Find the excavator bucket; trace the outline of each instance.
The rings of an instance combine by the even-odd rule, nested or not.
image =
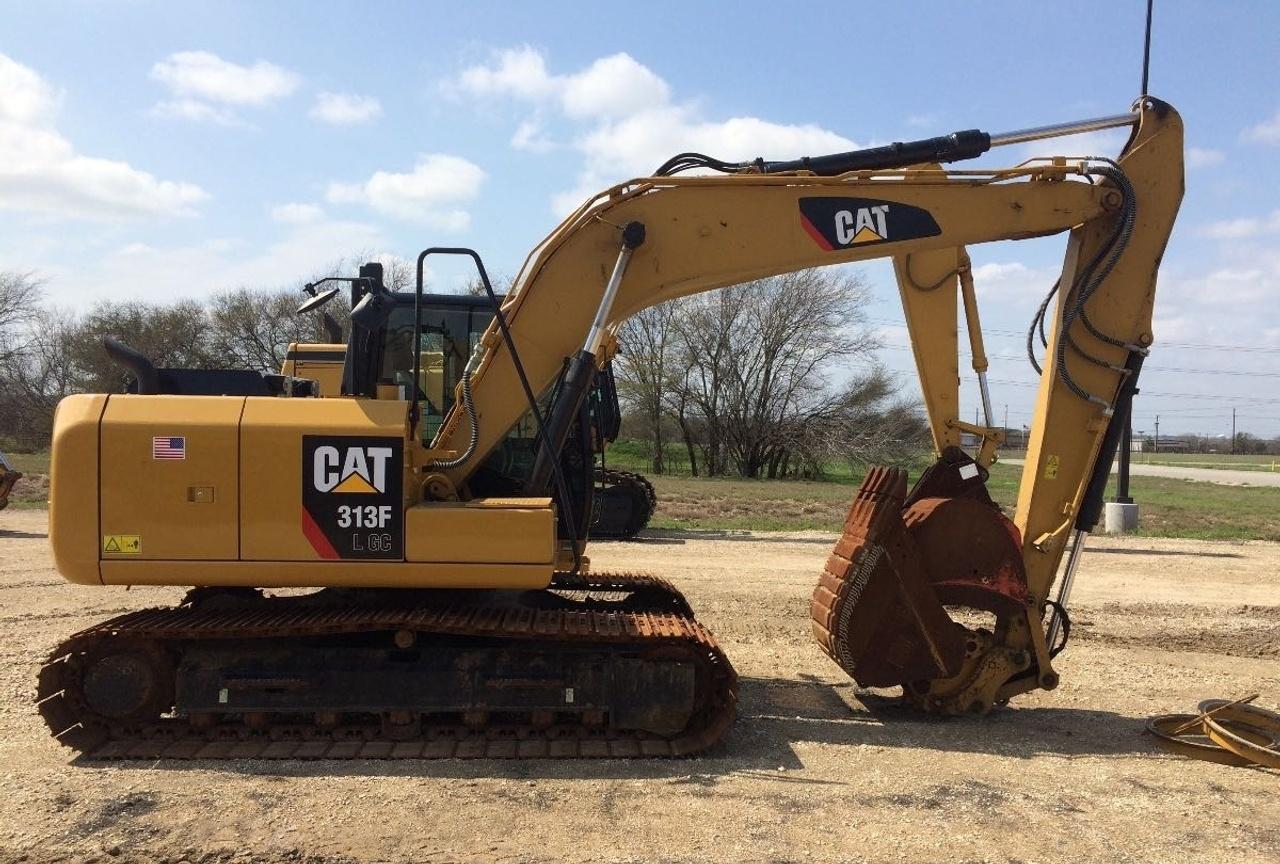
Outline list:
[[[955,605],[993,612],[997,617],[1015,612],[1026,601],[1026,583],[1017,531],[986,494],[984,472],[962,451],[949,447],[940,460],[924,472],[909,496],[906,471],[894,468],[873,467],[856,494],[843,529],[812,597],[811,610],[814,636],[824,651],[863,686],[904,686],[957,675],[975,646],[970,631],[950,618],[946,606]]]

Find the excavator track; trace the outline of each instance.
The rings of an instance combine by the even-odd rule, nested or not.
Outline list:
[[[10,493],[14,486],[24,475],[11,467],[4,454],[0,452],[0,510],[5,509],[9,502]]]
[[[602,602],[614,601],[628,608],[642,608],[654,611],[666,611],[692,619],[694,613],[683,593],[667,580],[652,574],[627,572],[614,574],[604,573],[575,574],[563,571],[554,574],[550,589],[557,591],[571,592],[571,596]]]
[[[595,511],[590,533],[593,539],[632,539],[647,526],[657,506],[656,492],[650,481],[641,474],[614,469],[598,468],[594,471],[597,486]]]
[[[128,613],[77,633],[53,650],[39,673],[37,707],[56,739],[87,757],[98,759],[287,759],[667,757],[693,754],[712,746],[734,722],[737,675],[710,632],[682,610],[689,604],[664,580],[643,574],[557,575],[551,590],[542,592],[465,592],[426,592],[405,600],[317,603],[314,595],[269,598],[253,591],[213,592],[213,600]]]

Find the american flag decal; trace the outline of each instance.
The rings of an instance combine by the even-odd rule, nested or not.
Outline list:
[[[160,460],[185,460],[185,437],[153,437],[153,447],[152,451],[153,459]]]

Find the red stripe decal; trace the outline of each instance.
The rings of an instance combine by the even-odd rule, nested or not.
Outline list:
[[[809,220],[804,214],[801,214],[800,219],[802,226],[821,248],[827,251],[834,251],[834,248],[814,225]]]
[[[304,507],[301,511],[301,527],[302,531],[314,549],[321,558],[334,561],[340,557],[335,549],[308,511]]]

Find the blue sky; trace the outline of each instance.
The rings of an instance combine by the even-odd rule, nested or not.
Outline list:
[[[569,205],[597,189],[648,171],[679,149],[695,145],[724,158],[788,157],[978,127],[991,132],[1126,111],[1139,87],[1143,2],[914,4],[806,6],[773,3],[560,4],[0,2],[0,268],[39,272],[54,303],[69,306],[121,298],[167,299],[238,287],[291,285],[358,251],[411,258],[428,244],[474,245],[495,272],[511,273]],[[1150,90],[1180,108],[1188,130],[1187,197],[1162,270],[1154,354],[1148,362],[1134,427],[1150,432],[1159,413],[1162,432],[1228,433],[1234,405],[1241,430],[1280,435],[1280,5],[1271,2],[1209,4],[1164,0],[1157,4]],[[972,248],[992,364],[994,400],[1013,426],[1029,420],[1035,381],[1020,354],[1021,333],[1060,263],[1062,238]],[[876,292],[867,314],[884,332],[883,362],[895,371],[911,369],[888,266],[864,269]],[[1120,136],[1103,134],[1039,147],[1038,152],[1117,151]],[[983,164],[1014,163],[1033,152],[1026,147],[987,156]],[[441,267],[437,288],[461,277]],[[969,412],[977,394],[966,381]]]

